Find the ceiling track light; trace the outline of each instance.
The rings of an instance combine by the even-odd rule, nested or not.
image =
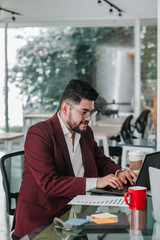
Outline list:
[[[103,0],[105,2],[110,6],[109,13],[113,13],[113,10],[116,9],[118,13],[118,16],[121,17],[123,13],[123,10],[118,7],[114,4],[113,5],[110,1],[106,0]],[[102,0],[97,0],[99,1],[96,3],[101,4],[102,4]]]
[[[16,19],[15,15],[23,15],[19,13],[11,10],[0,7],[0,11],[2,11],[10,13],[12,17],[12,20],[15,21]]]
[[[16,21],[16,19],[14,15],[14,11],[12,14],[12,20],[15,21]]]
[[[100,6],[102,4],[102,0],[98,0],[97,2]]]
[[[110,6],[109,13],[113,13],[113,8],[111,7]]]

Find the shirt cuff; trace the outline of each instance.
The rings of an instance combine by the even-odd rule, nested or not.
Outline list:
[[[96,188],[97,180],[97,178],[86,178],[86,191],[90,191],[91,189]]]

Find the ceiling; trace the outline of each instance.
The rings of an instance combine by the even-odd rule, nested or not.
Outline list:
[[[102,4],[98,4],[96,0],[35,0],[0,0],[0,7],[23,14],[21,15],[15,15],[17,21],[14,21],[14,24],[22,23],[41,22],[70,22],[68,21],[77,22],[83,22],[83,24],[94,21],[105,21],[105,23],[111,21],[122,21],[128,19],[143,18],[141,19],[150,18],[157,18],[157,0],[108,0],[124,11],[123,16],[119,17],[116,9],[111,15],[109,12],[109,5],[102,0]],[[13,23],[12,16],[10,13],[5,12],[1,10],[0,13],[0,22],[9,22]]]

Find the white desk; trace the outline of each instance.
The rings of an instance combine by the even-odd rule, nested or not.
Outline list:
[[[53,116],[53,112],[48,112],[44,113],[24,113],[23,117],[26,119],[38,119],[36,118],[41,119],[39,118],[44,119],[48,119]]]
[[[107,126],[91,126],[92,129],[94,133],[95,139],[98,145],[100,145],[100,141],[102,141],[104,151],[105,155],[109,156],[108,139],[106,138],[119,134],[121,127],[122,126],[113,126],[115,127]]]
[[[149,153],[155,152],[155,143],[151,142],[149,142],[145,139],[133,139],[133,143],[124,143],[120,142],[118,145],[122,147],[122,161],[121,166],[122,168],[126,168],[127,165],[129,161],[128,160],[127,152],[128,153],[130,151],[141,151],[146,154]]]
[[[23,150],[24,148],[24,135],[23,133],[11,132],[3,132],[5,133],[0,133],[0,141],[6,142],[7,144],[7,153],[8,153],[12,152],[13,144],[13,142],[18,141],[19,143],[19,150]]]
[[[94,123],[98,126],[106,126],[110,127],[117,126],[117,127],[119,126],[121,127],[124,122],[126,118],[127,117],[119,117],[117,118],[107,117],[105,118],[97,121]],[[133,118],[131,122],[131,124],[134,124],[135,122],[135,118]]]
[[[33,124],[33,120],[36,121],[46,120],[53,116],[55,114],[52,112],[48,112],[44,113],[24,113],[23,116],[23,126],[24,134],[26,134],[28,129],[28,127],[29,127]],[[27,120],[29,120],[30,121],[28,125],[27,124]]]

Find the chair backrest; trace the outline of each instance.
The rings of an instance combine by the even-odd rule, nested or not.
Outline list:
[[[1,168],[3,185],[6,196],[6,210],[9,215],[14,215],[14,211],[16,207],[16,204],[20,187],[22,179],[23,166],[24,158],[24,151],[17,151],[19,152],[15,152],[7,154],[1,157]]]
[[[131,138],[132,140],[132,132],[131,125],[131,121],[133,117],[133,116],[131,113],[125,120],[121,128],[121,129],[120,133],[122,138],[125,143],[128,143],[132,141]]]
[[[134,127],[138,132],[142,134],[142,138],[144,138],[144,135],[147,124],[148,116],[150,112],[150,110],[144,110],[144,112],[143,110],[137,119],[135,123],[135,127]]]

